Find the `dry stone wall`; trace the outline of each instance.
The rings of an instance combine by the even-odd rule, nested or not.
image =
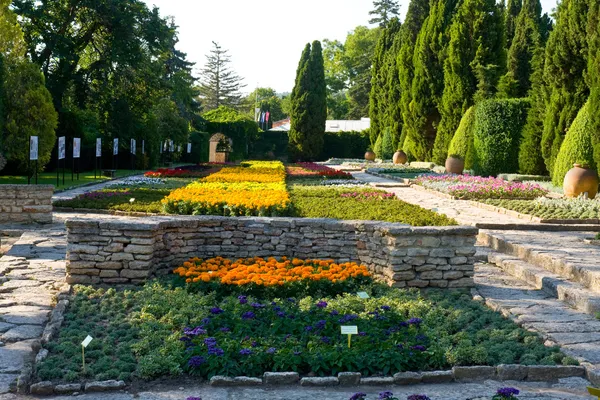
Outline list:
[[[433,287],[452,288],[473,286],[475,243],[478,230],[472,227],[415,227],[399,224],[365,221],[344,221],[327,219],[267,218],[246,217],[236,218],[208,216],[182,217],[155,217],[124,222],[112,221],[67,220],[67,279],[68,283],[99,284],[121,284],[140,283],[149,278],[167,273],[192,257],[207,258],[217,256],[236,258],[262,256],[332,259],[339,262],[354,261],[367,265],[373,273],[395,287]]]
[[[52,223],[52,199],[54,188],[52,185],[0,185],[0,223]]]

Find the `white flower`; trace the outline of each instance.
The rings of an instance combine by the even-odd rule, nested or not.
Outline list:
[[[135,198],[130,198],[129,202],[130,200],[130,203],[134,203],[135,202]]]

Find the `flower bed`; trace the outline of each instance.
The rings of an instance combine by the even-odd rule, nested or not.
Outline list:
[[[219,167],[223,166],[226,164],[206,163],[207,164],[202,164],[172,168],[160,168],[154,171],[149,171],[144,174],[145,177],[154,178],[194,178],[203,177],[213,172],[218,171]]]
[[[285,186],[285,169],[282,163],[278,162],[249,162],[240,167],[227,167],[199,181],[191,184],[184,188],[178,189],[170,193],[162,202],[165,213],[177,214],[240,216],[282,216],[287,214],[290,206],[289,195]]]
[[[351,173],[336,170],[325,165],[308,162],[303,162],[301,163],[297,163],[295,167],[288,167],[288,176],[291,178],[297,178],[316,177],[322,179],[345,179],[352,180],[353,177]]]
[[[456,221],[445,216],[408,203],[389,195],[385,191],[365,188],[322,187],[314,186],[305,186],[295,185],[290,191],[293,207],[293,216],[312,218],[329,218],[353,220],[375,220],[405,223],[415,226],[438,226],[457,225]],[[364,196],[363,193],[371,193]]]
[[[478,199],[534,199],[546,195],[548,191],[536,184],[525,182],[510,182],[500,179],[491,177],[487,178],[476,176],[464,175],[444,174],[442,175],[424,175],[419,177],[415,180],[416,184],[460,198],[473,200]]]
[[[532,201],[522,200],[486,200],[484,203],[530,215],[544,219],[600,219],[600,199],[591,200],[582,198],[576,199],[556,199],[540,198]]]
[[[391,375],[400,371],[421,371],[447,369],[455,365],[542,364],[573,363],[555,347],[546,347],[538,336],[519,327],[499,314],[472,300],[468,291],[439,291],[399,290],[368,281],[355,290],[366,291],[371,298],[361,299],[352,292],[339,295],[328,292],[329,288],[320,288],[323,294],[288,296],[273,295],[225,294],[222,287],[203,287],[194,282],[187,284],[167,280],[151,282],[142,288],[119,291],[76,286],[59,336],[47,345],[49,356],[37,367],[37,379],[59,382],[78,382],[84,379],[143,379],[188,374],[209,377],[216,375],[235,376],[239,375],[260,376],[266,371],[292,371],[320,376],[334,375],[341,371],[360,371],[364,376]],[[87,374],[83,375],[77,351],[80,343],[88,333],[95,338],[86,350]],[[347,337],[339,332],[342,325],[357,325],[359,334],[352,337],[352,346],[348,348]],[[220,286],[235,287],[242,292],[250,284]],[[286,282],[283,286],[295,286],[298,282]],[[320,281],[312,281],[308,287],[317,286]]]
[[[106,187],[115,186],[157,186],[166,184],[164,180],[159,178],[145,177],[133,176],[135,177],[130,177],[120,180],[109,182]]]

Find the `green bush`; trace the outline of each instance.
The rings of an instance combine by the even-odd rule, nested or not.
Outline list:
[[[461,120],[460,124],[451,141],[448,152],[448,156],[457,156],[465,161],[465,169],[471,170],[473,166],[473,132],[475,120],[475,107],[470,107],[465,113]]]
[[[473,169],[476,174],[484,176],[496,175],[500,173],[509,173],[518,172],[518,166],[519,148],[522,130],[527,118],[530,102],[526,99],[492,99],[481,102],[475,109],[475,121],[473,129],[474,147]]]
[[[395,149],[393,143],[393,135],[391,130],[388,126],[383,132],[382,143],[382,153],[380,158],[387,160],[392,159],[394,152],[395,154]]]
[[[576,118],[567,133],[561,147],[554,165],[554,170],[552,176],[553,183],[558,186],[563,184],[564,177],[568,171],[572,168],[574,163],[586,164],[591,167],[596,168],[592,143],[593,132],[590,111],[590,105],[588,101],[579,112]]]
[[[207,162],[209,161],[209,144],[210,134],[205,132],[193,131],[190,135],[190,141],[192,144],[192,150],[189,161],[196,163]]]
[[[369,130],[362,131],[330,132],[326,132],[324,136],[324,147],[320,159],[325,160],[332,158],[363,158],[365,152],[370,145],[369,134]]]
[[[289,143],[288,132],[280,131],[267,131],[265,132],[260,132],[255,140],[251,144],[250,158],[258,160],[279,159],[286,159],[288,155],[288,147]]]
[[[257,138],[259,133],[258,126],[253,119],[245,115],[241,114],[237,111],[231,108],[222,106],[217,109],[208,112],[202,115],[207,121],[206,125],[208,133],[212,135],[216,133],[221,133],[232,139],[233,144],[232,151],[229,156],[231,160],[236,160],[247,159],[249,144]]]

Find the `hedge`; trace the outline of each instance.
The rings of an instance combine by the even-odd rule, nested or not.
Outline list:
[[[513,173],[518,172],[518,163],[520,139],[530,105],[529,99],[492,99],[481,102],[475,109],[475,121],[473,129],[474,147],[473,171],[478,175],[487,176],[494,176],[500,173]]]
[[[473,168],[473,132],[475,120],[475,107],[470,107],[463,116],[461,120],[458,128],[451,141],[448,152],[448,156],[457,156],[465,161],[465,169],[469,170]]]
[[[589,100],[580,111],[567,133],[561,146],[554,166],[554,170],[552,176],[554,185],[562,187],[565,174],[572,168],[574,163],[586,164],[593,168],[596,168],[592,143],[593,129]]]
[[[228,155],[231,161],[246,159],[248,158],[248,152],[250,143],[257,140],[259,131],[257,123],[251,119],[231,108],[222,106],[217,109],[207,112],[202,116],[207,120],[206,127],[207,131],[211,136],[216,133],[222,133],[231,139],[233,143],[232,152]]]
[[[259,133],[256,140],[251,143],[250,158],[259,160],[287,158],[288,152],[288,132],[282,131],[268,131]]]

